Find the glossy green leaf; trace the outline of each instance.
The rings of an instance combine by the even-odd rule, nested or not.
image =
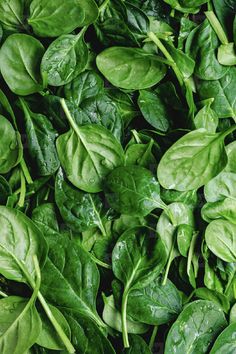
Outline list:
[[[84,70],[88,60],[88,49],[84,41],[83,33],[83,29],[78,35],[73,35],[69,34],[60,36],[56,40],[52,42],[46,51],[42,59],[41,66],[41,70],[42,76],[46,75],[46,79],[49,85],[56,86],[61,86],[66,84],[70,82]]]
[[[160,161],[157,172],[158,180],[163,187],[169,189],[175,189],[181,191],[186,191],[200,188],[219,173],[225,166],[227,162],[227,158],[224,145],[224,139],[231,131],[231,129],[225,132],[212,134],[206,132],[205,129],[198,129],[185,135],[170,147]],[[209,164],[209,157],[210,155],[212,164]]]
[[[121,213],[136,216],[145,216],[155,209],[166,207],[160,198],[160,187],[158,182],[149,170],[139,166],[127,166],[125,167],[119,167],[113,170],[108,176],[105,182],[105,196],[112,208]]]
[[[16,33],[18,34],[13,34],[7,38],[1,48],[0,55],[0,70],[4,79],[12,92],[18,95],[28,95],[43,90],[40,74],[40,64],[44,51],[43,45],[35,38],[29,35]]]
[[[161,63],[157,56],[146,52],[138,48],[116,47],[112,47],[105,50],[97,56],[96,61],[98,68],[105,77],[109,81],[115,86],[126,89],[142,89],[150,87],[156,84],[165,76],[166,70],[165,65]]]
[[[218,201],[223,200],[228,197],[230,197],[236,199],[236,193],[235,189],[236,181],[236,174],[231,172],[222,172],[205,185],[204,190],[204,195],[207,202],[214,202]]]
[[[217,338],[214,344],[212,350],[211,348],[210,354],[222,354],[226,353],[233,354],[236,349],[236,343],[235,338],[236,334],[236,326],[235,322],[224,329]]]
[[[168,334],[165,345],[165,354],[172,354],[174,351],[176,354],[189,353],[189,354],[196,353],[207,353],[211,344],[217,336],[224,328],[227,324],[224,314],[222,309],[214,303],[210,301],[198,300],[187,305],[179,316],[175,323],[172,326]]]
[[[0,115],[0,134],[1,138],[0,143],[0,173],[4,174],[8,172],[20,162],[22,158],[22,154],[23,148],[22,146],[20,134],[15,130],[11,124],[4,116]]]
[[[34,32],[37,36],[44,37],[55,37],[72,32],[74,30],[78,27],[81,27],[93,23],[96,19],[98,15],[98,9],[96,3],[92,0],[80,0],[79,2],[75,0],[68,0],[65,2],[62,0],[58,0],[55,4],[55,0],[41,0],[40,2],[37,0],[33,0],[30,5],[30,15],[28,22],[32,27]]]
[[[218,257],[226,262],[236,262],[236,241],[235,243],[236,235],[236,225],[228,221],[224,220],[213,220],[207,227],[205,233],[205,237],[207,245],[212,252]]]

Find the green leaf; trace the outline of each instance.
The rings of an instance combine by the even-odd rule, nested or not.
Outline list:
[[[124,232],[117,242],[113,250],[112,257],[112,267],[115,275],[124,285],[126,289],[137,288],[142,287],[149,283],[159,275],[165,264],[166,260],[166,256],[163,244],[154,230],[150,230],[144,227],[135,227]],[[125,263],[126,267],[122,267]]]
[[[24,12],[25,8],[26,5],[24,0],[0,0],[0,21],[5,29],[10,30],[15,32],[19,32],[25,29],[25,16]]]
[[[214,31],[207,19],[203,23],[191,32],[186,42],[186,53],[196,62],[195,71],[195,75],[199,78],[203,80],[215,80],[220,79],[227,73],[228,69],[227,67],[221,65],[217,60],[215,51],[218,47],[219,42],[217,36]]]
[[[197,288],[194,292],[194,296],[201,299],[206,300],[212,301],[216,303],[218,305],[220,305],[225,313],[229,313],[228,312],[230,308],[230,303],[226,295],[219,293],[216,291],[211,290],[206,288]]]
[[[112,328],[120,332],[122,332],[122,323],[121,314],[117,308],[115,307],[115,303],[113,295],[108,296],[107,298],[104,294],[103,297],[104,305],[103,314],[103,318],[104,322]],[[145,324],[135,320],[131,318],[127,318],[127,327],[128,333],[141,334],[146,333],[149,327]]]
[[[110,81],[113,85],[121,88],[134,90],[137,89],[144,89],[152,86],[156,84],[165,76],[166,70],[165,65],[161,63],[156,55],[150,54],[139,48],[116,47],[112,47],[105,50],[97,56],[96,61],[98,68],[108,81]]]
[[[81,27],[93,23],[96,19],[98,15],[98,8],[94,0],[80,0],[79,2],[75,0],[68,0],[65,2],[62,0],[58,0],[55,4],[55,0],[33,0],[30,5],[30,15],[28,22],[32,27],[35,34],[40,37],[55,37],[72,32],[74,30],[78,27]]]
[[[200,129],[189,132],[181,138],[169,148],[160,161],[157,171],[158,180],[163,187],[167,189],[175,189],[181,191],[185,191],[197,189],[204,185],[219,173],[226,166],[227,160],[224,144],[224,138],[236,128],[232,127],[224,132],[212,134],[214,133],[207,133],[205,129]],[[209,156],[211,156],[211,164],[209,164]]]
[[[85,100],[89,98],[97,96],[97,95],[102,93],[104,86],[103,80],[101,78],[95,71],[90,70],[86,70],[78,75],[75,79],[66,85],[65,85],[64,89],[65,93],[65,97],[69,100],[72,101],[78,106]]]
[[[137,289],[131,290],[129,294],[127,309],[127,313],[133,318],[137,321],[151,325],[159,325],[167,323],[175,319],[182,310],[182,300],[179,292],[175,286],[171,281],[167,281],[166,285],[162,285],[161,279],[160,277],[155,279],[149,284],[145,287]]]
[[[228,66],[231,66],[236,65],[236,58],[235,45],[232,41],[232,43],[222,44],[218,49],[218,53],[217,57],[220,64]]]
[[[41,232],[28,217],[18,210],[2,206],[0,206],[0,219],[1,229],[0,252],[1,263],[0,266],[0,271],[6,278],[20,282],[28,282],[28,275],[34,278],[35,270],[33,260],[33,256],[36,255],[38,259],[40,266],[43,267],[47,253],[47,244]],[[25,269],[27,269],[27,274],[25,270]]]
[[[212,81],[200,80],[197,85],[199,95],[201,99],[214,98],[211,108],[216,112],[219,118],[224,118],[231,117],[235,119],[236,115],[236,104],[234,92],[234,88],[236,84],[236,67],[231,67],[225,75],[221,79],[217,80],[213,79]]]
[[[0,203],[1,205],[5,205],[8,197],[12,194],[11,186],[10,185],[7,181],[3,176],[0,176]]]
[[[217,201],[218,202],[212,202],[206,203],[203,207],[201,211],[202,218],[208,222],[210,222],[215,219],[223,219],[233,222],[231,223],[235,223],[236,217],[236,200],[231,198],[225,198],[225,199]]]
[[[153,209],[166,207],[160,198],[160,185],[150,171],[140,166],[127,166],[125,167],[118,167],[111,172],[106,179],[105,184],[105,192],[106,198],[113,209],[123,214],[127,214],[135,216],[147,216]]]
[[[32,94],[40,91],[43,89],[40,74],[40,64],[44,51],[43,45],[35,38],[29,35],[16,33],[18,34],[13,34],[7,38],[1,48],[0,55],[0,69],[3,77],[12,92],[18,95],[23,95],[21,96]]]
[[[85,69],[88,59],[88,49],[84,41],[84,29],[78,35],[74,35],[70,34],[61,36],[51,43],[47,49],[42,59],[41,66],[41,72],[42,76],[46,75],[46,78],[49,85],[56,86],[61,86],[66,84],[72,81],[76,77]]]
[[[130,347],[129,349],[125,349],[122,353],[129,354],[150,354],[152,353],[145,341],[140,336],[136,335],[131,335],[130,338]]]
[[[103,222],[104,215],[103,210],[103,205],[98,195],[93,194],[85,193],[75,188],[66,181],[62,171],[63,170],[59,169],[56,179],[55,186],[55,200],[60,212],[63,219],[75,232],[81,232],[93,227],[99,227],[104,235],[105,233]]]
[[[99,273],[95,264],[90,258],[89,254],[73,241],[71,241],[64,236],[56,233],[46,235],[49,246],[49,256],[42,271],[42,277],[41,290],[46,299],[55,306],[56,306],[60,309],[66,309],[78,312],[90,318],[100,325],[104,326],[96,311],[96,298],[99,285]]]
[[[194,118],[194,124],[197,130],[198,129],[202,128],[206,129],[209,133],[215,133],[219,122],[218,117],[215,111],[211,109],[211,106],[214,101],[214,99],[208,99],[210,100],[204,101],[204,106],[198,112]]]
[[[36,341],[37,344],[48,349],[55,350],[62,350],[64,349],[64,345],[61,340],[51,323],[50,321],[44,312],[40,313],[40,315],[42,322],[42,329],[39,334]],[[71,335],[71,331],[68,323],[62,313],[55,307],[51,305],[49,305],[49,307],[53,315],[62,328],[63,330],[66,334],[69,339]]]
[[[174,352],[178,354],[187,353],[191,354],[196,353],[207,353],[211,344],[217,336],[224,328],[227,324],[223,311],[221,308],[211,301],[198,300],[187,305],[181,313],[176,321],[172,326],[168,334],[165,345],[165,354],[171,354]]]
[[[207,183],[204,188],[204,195],[207,202],[214,202],[218,201],[223,200],[228,197],[230,197],[236,199],[236,193],[235,189],[236,181],[236,174],[231,172],[221,172],[221,173]]]
[[[26,103],[23,99],[19,99],[24,113],[25,127],[25,131],[26,135],[28,148],[29,152],[32,162],[32,164],[36,166],[36,171],[39,176],[44,176],[51,175],[56,172],[59,166],[59,160],[57,154],[55,143],[57,134],[48,118],[42,114],[35,113],[31,111]]]
[[[236,334],[236,324],[234,323],[231,324],[223,330],[217,338],[214,344],[212,350],[211,348],[210,354],[216,354],[233,353],[236,349],[235,332]]]
[[[72,311],[64,311],[64,315],[66,318],[70,326],[72,334],[72,342],[74,346],[78,353],[84,354],[88,353],[105,354],[116,354],[111,344],[104,334],[97,326],[94,322],[87,317],[80,314],[80,313]]]
[[[158,130],[162,132],[167,132],[170,126],[170,113],[168,108],[156,91],[153,92],[149,91],[143,90],[139,92],[138,104],[140,109],[146,121],[151,125]]]
[[[228,221],[224,220],[213,220],[207,227],[205,233],[205,237],[208,248],[218,257],[226,262],[236,262],[236,225]]]
[[[29,349],[36,341],[41,331],[42,326],[41,322],[40,317],[37,311],[34,303],[35,299],[35,295],[32,295],[30,300],[26,299],[16,296],[10,296],[6,298],[0,300],[0,348],[1,354],[7,354],[12,353],[17,354],[21,354]]]
[[[101,191],[104,178],[116,167],[123,164],[124,158],[122,147],[110,132],[102,126],[98,125],[93,125],[77,126],[70,115],[69,111],[67,111],[67,116],[69,116],[73,129],[59,137],[56,143],[58,153],[61,164],[66,173],[66,176],[73,185],[87,192],[95,193]]]
[[[1,138],[0,143],[0,173],[4,174],[8,172],[20,162],[22,158],[23,153],[23,149],[21,141],[21,137],[19,133],[15,130],[11,124],[4,116],[0,115],[0,134]]]

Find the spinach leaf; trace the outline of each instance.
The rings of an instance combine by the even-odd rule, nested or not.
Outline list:
[[[26,5],[24,0],[1,0],[0,3],[0,23],[2,23],[3,27],[7,29],[15,32],[22,31],[26,26],[24,22],[25,22],[25,5]]]
[[[236,183],[236,174],[231,172],[222,172],[205,185],[204,190],[204,195],[207,202],[214,202],[222,200],[228,197],[234,198],[236,199],[235,185]]]
[[[214,98],[212,105],[212,109],[216,112],[219,118],[225,118],[230,117],[235,118],[236,114],[236,106],[234,94],[234,88],[236,84],[236,67],[231,67],[225,75],[221,79],[212,81],[200,80],[197,85],[198,89],[198,93],[201,99]]]
[[[64,345],[61,340],[51,323],[45,313],[40,313],[40,317],[42,322],[42,329],[39,334],[37,338],[36,343],[41,346],[52,350],[62,350],[64,349]],[[66,334],[70,339],[71,336],[71,331],[68,323],[62,313],[55,307],[51,305],[49,305],[51,311],[53,315],[61,326]]]
[[[211,348],[210,354],[218,354],[234,352],[236,348],[235,338],[236,324],[234,323],[232,323],[232,324],[225,328],[220,334],[217,338],[214,344],[212,350]]]
[[[121,314],[117,308],[116,308],[114,299],[113,295],[106,297],[103,295],[104,306],[103,313],[103,319],[105,322],[107,324],[112,328],[120,332],[122,332],[122,321]],[[128,317],[127,320],[127,329],[128,333],[141,334],[146,333],[149,327],[147,325]]]
[[[173,353],[174,350],[177,353],[183,353],[188,352],[189,354],[194,353],[207,353],[211,343],[224,328],[227,324],[223,311],[221,308],[211,301],[198,300],[187,305],[179,316],[175,323],[172,326],[168,334],[165,345],[165,354]]]
[[[129,349],[124,350],[124,352],[122,353],[129,354],[151,354],[151,350],[146,343],[140,336],[136,335],[131,335],[130,338],[130,345],[131,345]]]
[[[49,246],[49,256],[42,271],[42,277],[41,290],[45,298],[60,309],[66,309],[78,312],[92,319],[100,326],[104,326],[96,311],[96,299],[99,283],[99,271],[87,252],[82,249],[78,244],[57,233],[45,235]],[[55,288],[55,292],[51,290]]]
[[[1,333],[0,340],[0,349],[2,354],[14,353],[15,354],[21,354],[30,348],[34,344],[38,337],[42,327],[42,324],[34,303],[35,301],[35,294],[33,294],[30,300],[16,296],[10,296],[6,298],[0,300],[0,329]]]
[[[97,95],[102,93],[104,85],[103,81],[99,75],[94,71],[90,70],[86,70],[78,75],[74,80],[69,83],[64,87],[65,95],[67,99],[74,102],[76,106],[80,106],[80,105],[84,100],[97,96]]]
[[[7,200],[8,196],[12,194],[12,190],[10,185],[4,177],[0,175],[0,204],[5,205]]]
[[[157,208],[164,208],[165,206],[160,197],[160,187],[158,182],[150,171],[140,166],[128,166],[124,167],[118,167],[111,172],[106,179],[105,184],[105,196],[112,208],[121,213],[136,216],[145,216],[153,210]]]
[[[215,219],[223,219],[231,221],[233,223],[235,223],[236,211],[235,206],[236,208],[236,200],[231,198],[225,198],[225,199],[217,201],[218,202],[212,202],[206,203],[203,207],[201,211],[202,218],[208,222],[209,222]]]
[[[218,257],[226,262],[236,262],[236,250],[235,245],[236,229],[236,225],[228,221],[224,220],[213,220],[207,227],[205,233],[205,237],[208,248]]]
[[[98,68],[101,72],[113,85],[121,88],[133,90],[138,89],[144,89],[152,86],[158,83],[165,76],[166,70],[165,65],[161,62],[157,56],[144,51],[144,50],[138,48],[118,47],[112,47],[105,50],[97,56],[96,61]]]
[[[205,129],[199,129],[191,132],[185,135],[174,144],[167,151],[162,158],[159,164],[157,171],[158,179],[163,187],[169,189],[175,189],[181,191],[186,191],[196,189],[204,185],[219,173],[226,166],[227,160],[227,156],[225,151],[224,142],[225,137],[235,129],[235,127],[230,128],[230,129],[220,133],[211,134],[206,132]],[[209,165],[208,161],[209,155],[211,158],[212,164]]]
[[[73,35],[69,34],[60,36],[56,40],[52,42],[46,51],[42,59],[41,66],[41,72],[42,76],[46,76],[48,84],[54,86],[61,86],[66,84],[70,82],[84,70],[86,66],[88,59],[88,49],[84,41],[84,34],[86,27],[83,28],[77,35]]]
[[[113,133],[117,140],[121,140],[123,133],[123,123],[121,115],[119,110],[116,104],[109,96],[107,92],[104,93],[96,95],[98,96],[88,98],[83,101],[80,106],[82,110],[83,115],[85,115],[89,123],[96,124],[101,124],[106,128]]]
[[[44,176],[51,175],[56,172],[59,166],[59,160],[57,154],[55,143],[57,135],[57,133],[54,129],[51,123],[46,116],[32,112],[29,107],[23,99],[19,99],[24,112],[25,128],[26,135],[27,139],[27,144],[29,151],[30,156],[37,169],[37,174],[40,176]]]
[[[168,108],[162,100],[158,93],[145,90],[141,90],[139,95],[138,102],[141,111],[146,121],[151,125],[158,130],[162,132],[167,132],[170,126],[170,117]]]
[[[136,289],[130,291],[128,299],[127,312],[131,317],[138,321],[142,323],[146,323],[150,325],[160,325],[168,322],[176,318],[182,309],[182,300],[180,294],[175,286],[171,281],[167,281],[166,285],[162,285],[161,279],[160,277],[155,279],[149,284],[145,287],[140,288]]]
[[[28,22],[32,27],[35,34],[40,37],[56,37],[65,34],[69,33],[74,30],[78,27],[84,26],[94,22],[98,15],[98,9],[94,0],[80,0],[79,2],[75,0],[68,0],[65,2],[62,0],[58,0],[55,4],[54,0],[33,0],[30,5],[30,15]]]
[[[105,236],[106,232],[104,226],[103,221],[105,214],[103,211],[103,205],[98,195],[94,194],[85,193],[75,188],[66,181],[63,171],[59,169],[56,179],[55,186],[55,200],[64,221],[70,226],[73,231],[78,232],[84,231],[90,228],[94,227],[98,227]]]
[[[79,353],[84,354],[88,353],[105,354],[116,354],[110,342],[106,337],[104,333],[98,328],[94,322],[87,317],[80,314],[80,313],[72,311],[64,311],[64,314],[70,326],[72,334],[72,341],[75,348]]]
[[[214,99],[209,99],[205,101],[204,102],[204,107],[199,110],[194,119],[194,122],[196,129],[204,128],[205,129],[210,133],[215,133],[219,122],[218,117],[216,113],[211,107],[211,106],[214,101]]]
[[[73,120],[64,101],[62,101],[66,113],[72,127],[70,131],[60,136],[57,140],[56,144],[59,157],[62,166],[66,173],[67,177],[72,184],[84,191],[94,193],[102,190],[102,184],[103,180],[111,170],[118,166],[123,164],[124,157],[122,148],[118,141],[114,137],[107,129],[99,125],[93,125],[77,126]]]
[[[236,144],[234,141],[226,146],[226,151],[228,159],[227,165],[223,171],[228,172],[232,172],[236,173],[236,165],[235,161],[236,153]]]
[[[20,134],[15,130],[11,124],[4,116],[0,115],[0,134],[1,138],[0,143],[0,173],[4,174],[8,172],[20,162],[22,158],[23,152],[23,148],[22,146]]]
[[[0,251],[1,259],[0,272],[9,279],[21,282],[28,283],[28,276],[34,278],[35,270],[33,260],[33,256],[36,255],[42,268],[44,265],[47,253],[47,244],[41,232],[28,217],[18,210],[10,208],[4,206],[0,206],[1,239],[0,244]],[[27,272],[24,270],[27,269]]]
[[[125,153],[125,164],[126,166],[133,165],[137,165],[148,168],[148,169],[152,170],[155,165],[156,167],[156,161],[154,156],[152,153],[152,149],[154,141],[150,140],[151,141],[147,144],[133,144],[128,147]]]
[[[1,48],[0,55],[0,70],[4,79],[12,92],[22,96],[41,91],[43,89],[42,82],[40,75],[40,63],[44,53],[44,46],[36,39],[29,35],[16,33],[18,34],[13,34],[6,39]]]
[[[159,20],[168,20],[168,15],[169,17],[170,10],[169,6],[165,4],[160,0],[134,0],[131,2],[135,4],[134,5],[138,7],[148,15],[148,16],[156,18]]]
[[[192,31],[188,38],[186,42],[186,52],[190,57],[196,61],[195,71],[195,75],[199,78],[203,80],[215,80],[220,79],[227,73],[228,69],[227,67],[220,65],[216,57],[215,51],[219,44],[218,39],[213,29],[207,19],[202,23],[202,24]]]
[[[137,289],[146,285],[153,281],[160,273],[166,262],[166,256],[165,249],[161,240],[157,236],[154,231],[144,227],[138,227],[125,231],[118,240],[112,252],[112,267],[114,275],[123,283],[124,287],[122,298],[121,312],[122,320],[122,331],[124,347],[129,347],[129,343],[128,336],[126,318],[128,297],[131,289]],[[126,267],[122,266],[126,263]]]

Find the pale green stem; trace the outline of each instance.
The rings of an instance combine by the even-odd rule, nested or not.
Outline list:
[[[228,40],[226,35],[218,19],[214,13],[213,11],[206,11],[205,14],[207,18],[214,30],[219,39],[222,44],[228,44]]]
[[[18,203],[19,208],[20,207],[23,207],[25,202],[26,190],[25,176],[24,175],[22,170],[21,172],[21,181],[20,196]]]
[[[157,333],[158,329],[158,326],[154,326],[150,340],[149,345],[149,349],[152,351],[153,348],[155,343]]]

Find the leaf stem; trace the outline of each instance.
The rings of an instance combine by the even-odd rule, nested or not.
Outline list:
[[[78,132],[78,127],[75,122],[71,115],[71,114],[66,103],[64,98],[63,98],[59,100],[61,101],[60,102],[63,109],[69,122],[71,126],[74,130],[77,134]]]
[[[33,181],[30,174],[26,164],[24,158],[22,157],[20,164],[26,180],[27,184],[32,184],[33,182]]]
[[[198,236],[198,232],[195,232],[192,238],[191,243],[189,249],[187,263],[187,273],[189,277],[190,275],[190,274],[192,259],[193,255],[195,246],[196,245],[196,241]]]
[[[227,44],[229,43],[226,35],[218,19],[214,13],[213,11],[206,11],[205,14],[207,18],[219,39],[222,44]]]
[[[108,269],[112,269],[112,266],[102,261],[97,258],[96,257],[93,253],[90,253],[91,258],[95,263],[104,268]]]
[[[149,348],[152,352],[152,350],[154,346],[157,333],[158,329],[158,326],[154,326],[151,337],[149,343]]]
[[[26,190],[25,176],[24,175],[22,170],[20,174],[21,177],[21,181],[20,196],[18,203],[19,208],[20,207],[23,207],[25,202]]]
[[[64,344],[66,348],[69,353],[74,353],[75,351],[75,349],[67,336],[60,325],[55,318],[52,313],[51,310],[48,305],[42,294],[39,291],[38,296],[38,298],[44,310],[52,324],[60,338]]]
[[[160,40],[153,32],[149,32],[148,35],[148,36],[157,46],[164,55],[169,62],[178,80],[181,87],[185,86],[184,85],[184,82],[183,77],[181,72],[177,66],[175,62],[170,54]]]
[[[110,1],[111,0],[105,0],[98,9],[99,9],[99,13],[100,13],[104,10],[105,10]]]
[[[122,328],[122,333],[123,343],[125,348],[129,348],[129,343],[127,325],[127,318],[126,320],[127,314],[127,306],[129,290],[126,288],[125,287],[122,298],[121,310]]]
[[[5,298],[9,296],[8,295],[2,291],[0,291],[0,296]]]
[[[171,248],[169,255],[168,261],[167,264],[164,275],[162,283],[163,286],[166,285],[167,280],[170,268],[172,261],[173,261],[172,256],[174,250],[175,244],[175,236],[173,236],[174,239],[173,240]]]

